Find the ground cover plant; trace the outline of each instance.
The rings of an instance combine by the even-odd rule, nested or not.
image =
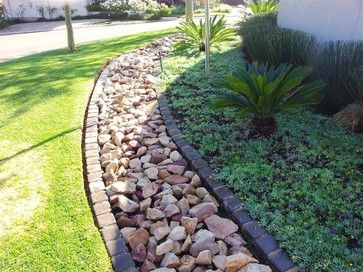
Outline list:
[[[79,45],[75,53],[69,54],[63,49],[39,54],[0,64],[0,124],[1,128],[0,145],[0,271],[113,271],[102,238],[94,225],[84,190],[81,149],[81,127],[86,104],[98,69],[109,59],[130,50],[136,49],[142,45],[169,33],[170,31],[146,33],[82,45]]]
[[[165,71],[161,85],[167,97],[178,126],[187,138],[205,157],[216,171],[216,177],[229,185],[242,200],[251,214],[271,231],[303,271],[362,271],[362,209],[361,194],[362,190],[363,138],[361,134],[355,134],[340,128],[327,116],[315,114],[307,108],[298,108],[288,113],[278,113],[276,117],[280,129],[270,138],[250,138],[247,120],[237,118],[232,111],[216,111],[210,107],[214,96],[219,92],[214,83],[215,79],[221,79],[246,66],[246,62],[236,42],[222,45],[222,53],[214,52],[211,57],[211,78],[205,79],[203,56],[190,57],[186,54],[171,54],[164,62]]]

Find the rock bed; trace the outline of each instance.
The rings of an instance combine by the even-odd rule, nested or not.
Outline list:
[[[196,271],[217,271],[266,272],[271,271],[270,267],[259,263],[245,246],[245,242],[238,232],[238,226],[231,220],[218,215],[218,202],[202,185],[200,177],[190,169],[187,162],[179,152],[177,147],[168,135],[159,109],[154,75],[160,68],[159,56],[164,56],[170,51],[173,38],[164,38],[116,60],[110,70],[102,93],[97,103],[99,108],[98,125],[98,143],[100,150],[100,161],[102,169],[102,176],[117,224],[128,247],[139,271],[179,271],[183,272]]]

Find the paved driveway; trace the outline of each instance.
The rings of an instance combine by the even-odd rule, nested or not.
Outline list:
[[[40,22],[14,25],[0,31],[0,62],[18,58],[23,56],[55,49],[64,48],[67,46],[67,37],[65,24],[61,21],[55,22]],[[114,22],[110,24],[98,19],[73,21],[74,33],[76,44],[111,38],[118,37],[140,33],[148,31],[155,31],[175,27],[179,24],[180,20],[171,18],[171,19],[154,22],[134,21]],[[242,19],[242,15],[238,8],[233,8],[233,12],[225,17],[230,24],[234,24]]]

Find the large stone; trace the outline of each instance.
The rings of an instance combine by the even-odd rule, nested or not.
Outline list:
[[[161,240],[162,239],[168,235],[171,231],[170,227],[166,226],[165,227],[161,227],[157,228],[154,232],[154,236],[157,241]]]
[[[208,203],[202,203],[195,206],[189,210],[189,214],[193,217],[195,217],[199,220],[197,221],[200,222],[204,220],[206,218],[212,215],[217,212],[217,207],[212,203],[206,202]]]
[[[187,235],[193,235],[195,231],[198,222],[197,218],[192,218],[183,216],[181,219],[181,225],[185,227]]]
[[[163,180],[166,182],[172,185],[180,184],[188,182],[188,178],[185,177],[180,175],[171,175],[167,177]]]
[[[208,250],[212,252],[213,255],[217,254],[219,252],[219,248],[217,244],[215,243],[214,239],[210,238],[205,238],[207,239],[201,240],[201,239],[191,245],[190,250],[190,254],[195,257],[197,257],[200,252],[204,250]]]
[[[174,204],[178,202],[177,198],[175,198],[173,194],[167,194],[163,195],[161,200],[161,204],[167,206],[165,205]]]
[[[207,226],[208,229],[214,234],[217,239],[224,239],[229,235],[236,232],[238,229],[238,227],[232,220],[220,217],[220,216],[214,214],[214,215],[211,216],[205,219],[204,221]]]
[[[239,270],[239,272],[272,272],[272,270],[269,266],[255,263],[250,263],[248,264]]]
[[[143,200],[139,203],[140,209],[140,211],[143,212],[147,210],[147,208],[149,208],[152,202],[152,199],[151,198],[147,198]]]
[[[169,239],[173,241],[180,241],[186,239],[186,234],[185,227],[180,226],[176,226],[178,227],[173,228],[168,237],[168,239]]]
[[[176,151],[172,151],[169,156],[174,162],[180,160],[182,157],[179,152],[175,150]]]
[[[201,199],[202,199],[208,194],[209,194],[206,188],[202,187],[198,187],[196,190],[196,195]]]
[[[111,139],[111,135],[107,134],[100,134],[98,137],[98,141],[100,145],[103,145]]]
[[[192,241],[190,235],[188,235],[181,247],[181,251],[184,252],[185,252],[189,251],[191,244],[192,246]]]
[[[201,229],[196,233],[192,237],[193,242],[196,242],[200,240],[204,240],[208,238],[210,238],[214,240],[215,237],[214,234],[206,229]]]
[[[134,234],[136,232],[136,228],[132,227],[123,227],[120,231],[122,235],[122,236],[125,240],[128,244],[129,242],[129,240],[133,233]]]
[[[136,261],[140,262],[144,262],[145,258],[146,258],[146,254],[147,254],[145,245],[144,245],[141,243],[140,243],[132,250],[131,254],[133,259]]]
[[[173,241],[169,239],[167,240],[156,247],[156,255],[160,256],[163,255],[168,252],[172,250],[174,246]]]
[[[232,246],[242,246],[246,245],[246,243],[242,237],[237,233],[233,233],[225,238],[224,241],[228,244]]]
[[[114,182],[111,186],[111,190],[116,193],[132,194],[136,192],[136,184],[132,182],[126,181],[122,181],[118,182]]]
[[[134,169],[135,168],[141,167],[141,162],[139,158],[136,158],[129,161],[129,167]]]
[[[150,197],[154,195],[158,192],[159,188],[159,185],[154,182],[153,182],[146,184],[142,189],[142,195],[145,199],[146,198]]]
[[[220,270],[223,271],[224,271],[224,270],[226,266],[227,261],[227,257],[224,255],[217,255],[213,257],[212,261],[215,267]]]
[[[145,170],[144,171],[145,176],[152,180],[156,180],[158,177],[158,169],[155,167],[151,167]]]
[[[180,259],[180,263],[179,266],[177,270],[180,272],[191,272],[195,266],[195,258],[189,255],[182,255],[184,256]]]
[[[174,253],[168,252],[164,255],[164,257],[160,265],[161,267],[176,268],[179,264],[179,259]]]
[[[174,204],[169,204],[164,210],[165,216],[168,218],[172,217],[174,215],[179,213],[180,211],[178,207]]]
[[[238,253],[238,254],[227,256],[226,268],[225,271],[228,272],[235,272],[237,271],[248,264],[249,263],[257,263],[259,262],[255,259],[249,256],[242,253]]]
[[[150,162],[155,164],[159,164],[160,163],[166,159],[167,159],[167,156],[165,154],[159,153],[153,153],[151,156]]]
[[[212,255],[211,251],[207,250],[202,250],[198,255],[196,259],[196,264],[199,265],[208,265],[212,264]]]
[[[133,219],[129,218],[125,216],[120,216],[117,220],[117,224],[119,227],[120,228],[128,227],[132,227],[136,225],[136,221]]]
[[[148,242],[149,237],[149,233],[143,228],[140,228],[129,236],[128,239],[129,244],[132,249],[136,248],[137,245],[141,243],[141,244],[146,245]]]
[[[166,169],[167,169],[167,171],[173,174],[180,175],[184,174],[185,166],[175,165],[168,165]]]
[[[153,263],[146,259],[140,269],[140,272],[148,272],[154,270],[156,267]]]
[[[148,208],[146,211],[146,215],[147,219],[154,220],[154,221],[157,220],[165,218],[165,216],[164,212],[156,208]]]
[[[118,197],[117,195],[117,202],[116,206],[120,208],[122,211],[130,213],[136,212],[139,208],[139,204],[123,195],[119,195]]]

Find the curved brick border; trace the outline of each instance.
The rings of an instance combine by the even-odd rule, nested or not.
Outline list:
[[[205,187],[212,192],[218,201],[222,205],[234,222],[238,225],[244,236],[248,240],[253,243],[256,255],[260,261],[270,266],[275,272],[296,272],[300,270],[293,262],[286,252],[281,248],[275,238],[263,227],[258,224],[243,208],[242,202],[222,183],[212,178],[213,170],[206,161],[202,159],[198,151],[186,141],[181,132],[177,127],[169,107],[165,96],[159,95],[158,99],[159,101],[160,111],[169,135],[178,147],[184,157],[201,178]]]
[[[138,271],[124,240],[121,235],[111,208],[102,177],[101,165],[99,159],[98,130],[98,120],[99,110],[96,103],[102,92],[110,70],[118,61],[113,59],[103,70],[96,81],[87,106],[84,121],[82,142],[85,189],[91,209],[93,213],[95,223],[99,229],[111,259],[112,265],[116,272],[127,271]],[[176,125],[165,96],[159,94],[158,98],[160,111],[169,135],[175,143],[182,154],[188,162],[194,171],[198,173],[202,180],[205,187],[212,192],[218,201],[229,214],[231,218],[239,227],[243,234],[254,246],[256,255],[262,263],[267,263],[275,272],[296,272],[300,270],[292,261],[286,252],[280,248],[278,243],[272,235],[268,233],[266,229],[258,224],[243,208],[242,202],[227,188],[221,183],[212,178],[213,170],[206,161],[202,159],[198,151],[185,140],[181,132]]]
[[[102,177],[101,165],[99,160],[98,131],[98,120],[99,110],[96,103],[103,90],[103,86],[106,81],[110,68],[116,64],[117,60],[110,62],[100,74],[95,84],[89,100],[85,115],[83,130],[82,146],[83,152],[83,165],[84,171],[85,189],[94,218],[96,224],[99,229],[108,252],[111,258],[112,266],[116,272],[129,271],[138,271],[123,238],[122,238],[114,216],[112,212],[108,196],[106,194],[105,186]]]

